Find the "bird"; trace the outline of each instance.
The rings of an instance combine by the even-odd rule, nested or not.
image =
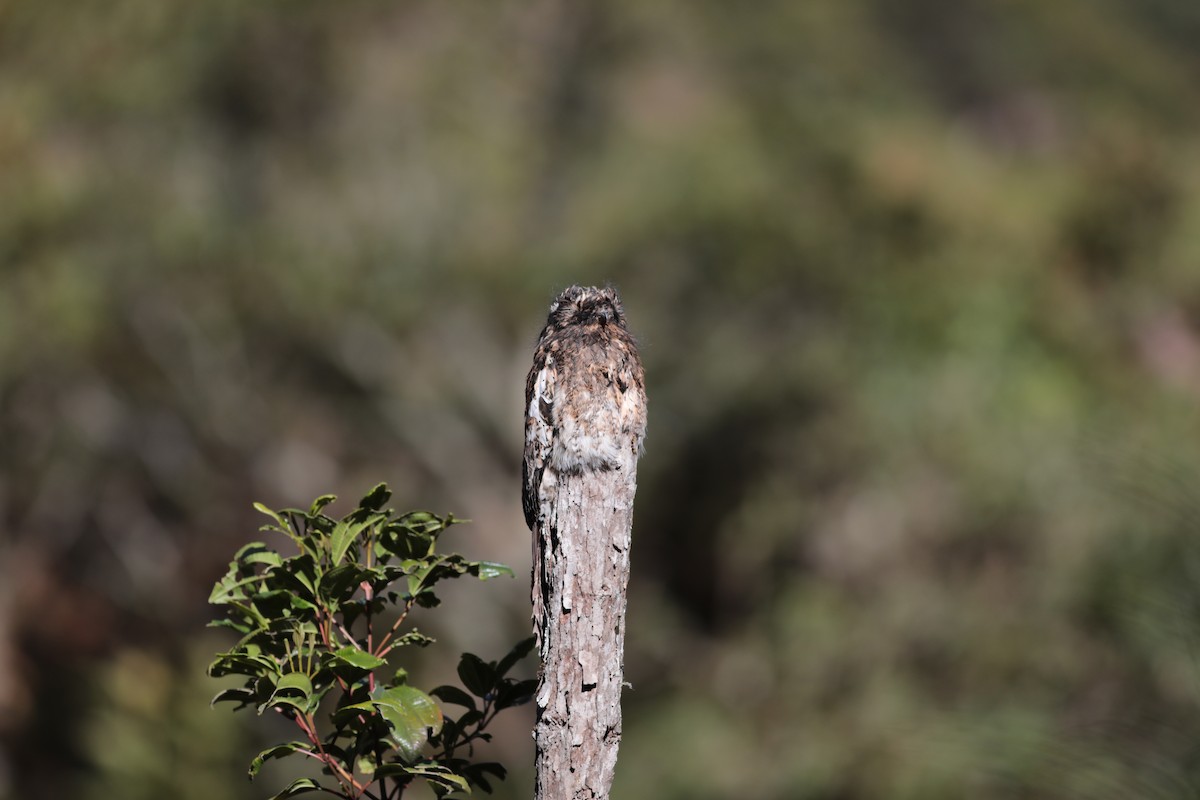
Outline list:
[[[523,464],[523,508],[527,526],[536,531],[548,471],[555,477],[595,470],[611,470],[635,463],[642,453],[647,421],[644,371],[636,340],[627,328],[625,314],[618,292],[612,287],[587,287],[572,285],[561,292],[550,306],[547,322],[539,337],[525,389],[525,442]]]

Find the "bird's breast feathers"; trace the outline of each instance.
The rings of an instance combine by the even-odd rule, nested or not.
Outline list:
[[[630,456],[639,455],[645,426],[645,398],[640,383],[626,370],[617,370],[593,363],[571,370],[574,365],[557,362],[551,355],[533,379],[527,411],[526,449],[541,456],[539,467],[549,467],[561,474],[592,470],[620,468]]]

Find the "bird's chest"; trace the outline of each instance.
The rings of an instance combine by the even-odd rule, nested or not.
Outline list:
[[[631,395],[634,390],[620,362],[598,347],[599,352],[583,352],[584,358],[565,359],[559,368],[554,407],[555,438],[551,460],[556,469],[563,471],[618,468],[631,449],[632,420]]]

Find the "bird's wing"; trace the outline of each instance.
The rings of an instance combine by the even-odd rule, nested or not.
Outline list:
[[[526,391],[525,443],[523,465],[523,509],[527,525],[533,530],[537,514],[542,476],[550,454],[554,430],[553,416],[556,370],[553,354],[548,354],[528,375]]]

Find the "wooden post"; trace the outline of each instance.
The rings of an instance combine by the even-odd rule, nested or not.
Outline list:
[[[609,797],[621,735],[621,706],[625,621],[633,500],[636,487],[636,459],[631,455],[621,470],[583,472],[561,476],[536,540],[541,564],[535,563],[535,574],[544,574],[543,603],[546,610],[541,646],[541,671],[537,696],[536,751],[536,800],[598,800]]]

